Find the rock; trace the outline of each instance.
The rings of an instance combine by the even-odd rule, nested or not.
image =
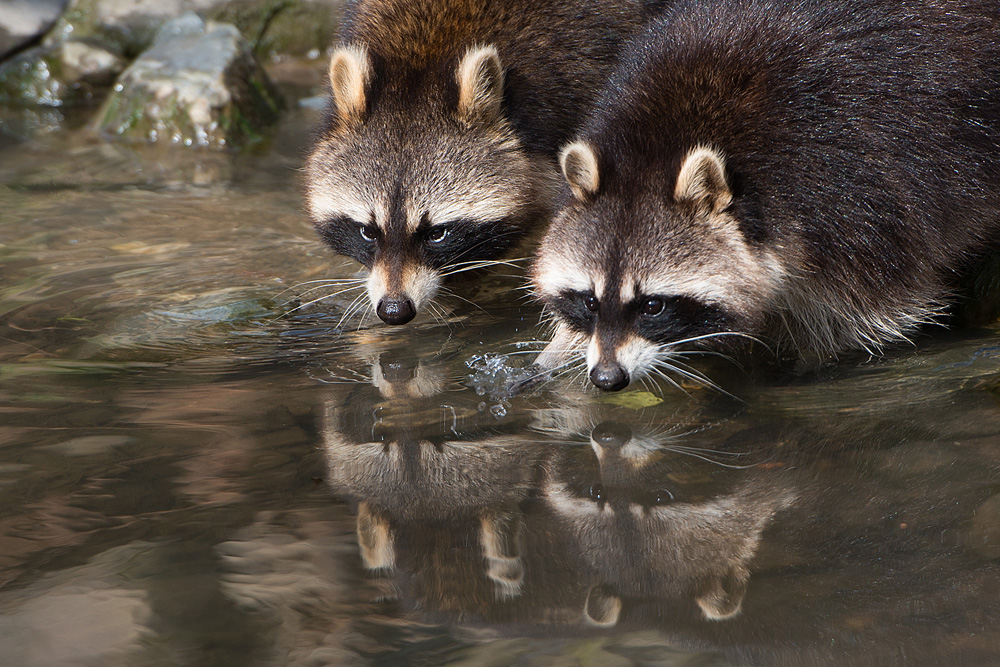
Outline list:
[[[112,84],[125,67],[125,60],[120,56],[96,45],[74,40],[51,45],[34,47],[0,65],[0,104],[16,106],[45,106],[54,107],[88,101],[101,96]]]
[[[12,52],[42,37],[45,33],[59,17],[67,4],[67,0],[5,0],[0,15],[0,62]]]
[[[50,39],[61,41],[71,36],[93,38],[110,49],[134,57],[151,45],[159,29],[166,21],[190,12],[196,13],[204,19],[234,24],[258,51],[267,53],[278,52],[300,55],[317,49],[321,51],[328,47],[333,38],[338,16],[344,0],[128,0],[72,0],[70,8],[59,21]]]
[[[190,13],[167,23],[162,27],[150,49],[146,51],[122,74],[98,116],[98,130],[109,137],[154,142],[161,141],[175,144],[220,147],[244,144],[258,140],[265,129],[277,119],[282,105],[279,94],[253,55],[249,44],[233,25],[202,21],[196,14]]]
[[[235,24],[253,45],[259,54],[303,56],[310,55],[317,57],[327,49],[334,41],[339,20],[345,0],[244,0],[236,2],[219,3],[219,7],[208,13],[209,18]]]

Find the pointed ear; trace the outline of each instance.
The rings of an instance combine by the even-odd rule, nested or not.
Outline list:
[[[707,147],[699,146],[690,151],[683,161],[677,180],[674,195],[676,202],[684,201],[693,203],[711,213],[717,213],[725,209],[732,202],[732,193],[726,181],[724,160],[719,153]]]
[[[456,74],[459,91],[458,112],[460,118],[469,125],[479,122],[489,123],[500,118],[504,84],[504,74],[497,49],[493,46],[470,47],[460,62]]]
[[[332,56],[329,69],[329,77],[333,99],[339,119],[345,124],[355,124],[363,121],[367,103],[368,91],[372,74],[371,60],[366,48],[360,45],[349,45],[340,48]]]
[[[582,141],[574,141],[563,148],[559,157],[560,165],[565,178],[577,198],[584,201],[596,195],[599,189],[600,180],[598,163],[596,155],[590,145]]]
[[[725,620],[733,617],[740,613],[743,600],[746,593],[749,577],[749,573],[742,565],[736,564],[729,571],[716,577],[696,599],[697,603],[707,620]]]

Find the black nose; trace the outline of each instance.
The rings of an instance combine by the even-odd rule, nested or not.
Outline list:
[[[404,324],[412,320],[415,316],[416,312],[412,302],[408,299],[391,299],[385,298],[380,301],[376,309],[377,315],[385,322],[389,324],[396,325]]]
[[[590,371],[590,377],[593,383],[602,390],[609,391],[618,391],[628,386],[630,379],[628,374],[624,368],[617,364],[601,362]]]
[[[611,421],[606,421],[598,425],[592,430],[591,437],[594,442],[606,449],[620,448],[629,442],[632,437],[632,430],[627,424]]]

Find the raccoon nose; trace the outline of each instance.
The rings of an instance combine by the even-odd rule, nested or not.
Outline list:
[[[410,321],[415,317],[416,313],[415,309],[411,300],[406,298],[402,299],[393,299],[383,298],[378,304],[376,311],[380,319],[389,324],[396,325],[404,324]]]
[[[609,391],[618,391],[628,386],[630,379],[628,374],[624,368],[617,364],[611,363],[599,363],[590,371],[590,377],[593,383],[602,390]]]
[[[610,421],[606,421],[596,426],[591,433],[592,440],[605,449],[614,449],[622,447],[632,439],[632,429],[626,424]]]

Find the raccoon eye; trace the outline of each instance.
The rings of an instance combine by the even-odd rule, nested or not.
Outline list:
[[[587,309],[592,312],[596,312],[599,308],[599,302],[595,295],[589,295],[584,297],[584,303]]]
[[[665,308],[665,304],[663,300],[658,298],[648,298],[642,303],[641,313],[646,316],[651,317],[656,317],[663,313]]]
[[[359,234],[363,240],[370,243],[375,241],[377,237],[377,230],[373,226],[369,225],[359,225]]]
[[[428,243],[437,244],[445,240],[449,234],[449,228],[442,226],[433,227],[428,233],[427,237]]]
[[[659,505],[675,501],[674,493],[666,489],[661,489],[656,491],[652,495],[654,504]]]

